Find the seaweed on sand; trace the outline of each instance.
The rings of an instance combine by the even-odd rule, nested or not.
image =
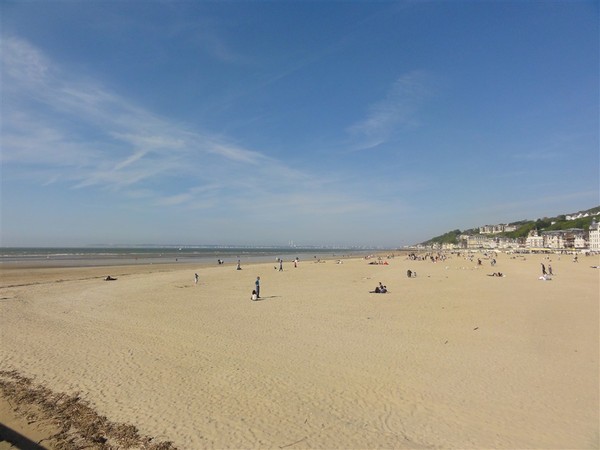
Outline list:
[[[169,441],[158,441],[151,437],[141,435],[134,425],[112,422],[106,416],[100,415],[77,393],[71,395],[63,393],[56,393],[43,386],[35,384],[32,380],[21,375],[16,371],[0,371],[0,392],[9,402],[16,414],[26,417],[29,423],[40,421],[51,421],[59,431],[55,434],[45,439],[51,447],[61,450],[89,448],[94,449],[117,449],[172,450],[177,448]]]

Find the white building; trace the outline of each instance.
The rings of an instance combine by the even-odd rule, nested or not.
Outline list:
[[[587,248],[587,244],[585,236],[585,231],[582,229],[571,228],[571,229],[562,230],[544,231],[542,235],[544,239],[544,247],[563,250],[564,249],[582,249]]]
[[[529,233],[528,237],[526,238],[526,242],[525,244],[526,248],[543,248],[544,246],[544,237],[539,235],[537,230],[531,230]]]
[[[456,244],[452,243],[442,243],[441,248],[443,250],[444,250],[448,251],[456,249],[460,247]]]
[[[589,249],[594,252],[600,252],[600,223],[593,222],[590,226],[589,231]]]
[[[464,237],[466,244],[466,248],[471,249],[488,249],[495,248],[496,244],[494,240],[486,236],[482,235],[466,235]]]
[[[496,234],[506,232],[511,232],[516,230],[518,228],[514,225],[501,224],[497,225],[486,225],[479,228],[479,234]]]

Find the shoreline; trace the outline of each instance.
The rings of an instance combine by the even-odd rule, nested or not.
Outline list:
[[[215,264],[213,260],[202,263],[180,262],[142,263],[74,266],[70,265],[58,266],[51,266],[40,264],[29,264],[24,266],[19,263],[10,263],[0,264],[0,289],[52,282],[58,282],[94,279],[102,279],[109,275],[114,276],[122,276],[161,273],[187,270],[194,271],[218,267],[227,268],[235,268],[238,262],[226,262],[222,264]],[[338,256],[333,255],[320,258],[319,261],[349,260],[366,258],[353,255]],[[248,261],[242,264],[242,269],[271,263],[270,258],[268,263],[261,261]],[[25,284],[18,284],[18,280],[23,279],[23,271],[29,271],[28,278],[33,279]],[[300,264],[311,264],[315,262],[311,260],[300,260]],[[293,263],[293,261],[283,261],[286,266]]]
[[[180,252],[176,249],[148,248],[125,248],[121,249],[103,248],[64,249],[60,248],[34,248],[30,249],[16,248],[2,248],[3,253],[0,257],[0,267],[39,268],[65,268],[102,267],[140,265],[195,264],[203,266],[213,264],[217,261],[225,261],[229,263],[235,263],[239,260],[242,264],[268,262],[279,257],[286,261],[298,257],[305,261],[314,258],[326,259],[344,257],[358,257],[375,252],[379,253],[387,250],[325,249],[301,248],[259,248],[251,249],[247,248],[197,249],[186,249]]]

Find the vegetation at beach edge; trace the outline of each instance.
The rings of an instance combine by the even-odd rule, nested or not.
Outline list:
[[[495,236],[515,239],[526,238],[530,232],[535,229],[539,232],[557,230],[563,230],[573,228],[588,229],[594,220],[599,219],[599,217],[594,215],[600,213],[600,206],[581,211],[569,215],[575,216],[588,214],[588,216],[569,220],[567,218],[568,213],[552,217],[539,218],[535,220],[524,220],[510,223],[518,228],[514,231],[495,234]],[[430,239],[421,243],[421,245],[444,244],[457,244],[461,235],[470,235],[479,234],[479,228],[473,228],[464,230],[456,229]]]

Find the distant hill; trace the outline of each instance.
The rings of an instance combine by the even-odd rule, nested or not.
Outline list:
[[[562,230],[572,228],[588,229],[591,224],[594,220],[600,221],[600,206],[596,207],[574,213],[561,215],[554,217],[549,217],[539,218],[535,220],[524,220],[508,224],[517,226],[516,231],[495,234],[494,236],[512,238],[526,238],[531,230],[536,229],[539,231]],[[460,235],[470,235],[479,234],[479,228],[471,228],[473,229],[462,230],[456,229],[430,239],[420,244],[423,245],[442,244],[447,243],[456,244]],[[567,220],[568,216],[572,220]]]

